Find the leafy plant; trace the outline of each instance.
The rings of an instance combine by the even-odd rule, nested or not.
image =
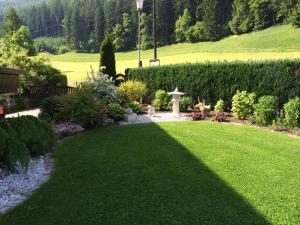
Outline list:
[[[131,108],[133,111],[134,112],[138,114],[141,114],[143,111],[143,109],[139,102],[135,101],[131,101],[133,102],[130,102],[126,104],[125,103],[125,108]]]
[[[258,103],[254,105],[254,116],[253,118],[255,123],[257,124],[266,126],[267,125],[271,125],[273,120],[276,118],[277,114],[278,102],[278,98],[273,96],[263,96],[259,99]]]
[[[180,111],[183,112],[187,112],[192,105],[193,103],[191,98],[189,97],[182,97],[180,100]]]
[[[300,98],[298,97],[295,98],[290,100],[289,101],[289,102],[284,105],[285,120],[288,127],[293,128],[299,127],[300,125]]]
[[[229,121],[227,117],[226,117],[224,113],[218,113],[213,119],[213,121],[220,122],[228,122]]]
[[[240,119],[244,120],[245,119],[253,113],[253,109],[255,101],[256,96],[255,93],[249,93],[246,91],[241,91],[243,92],[237,91],[237,93],[233,96],[232,101],[232,113],[234,117]]]
[[[220,113],[224,112],[225,103],[221,98],[216,104],[215,109],[216,113]]]
[[[205,114],[195,111],[193,111],[190,116],[191,117],[193,121],[197,121],[204,120],[206,118]]]
[[[117,121],[122,120],[124,116],[124,111],[125,111],[123,107],[119,104],[115,103],[112,103],[108,105],[108,113],[109,117]]]
[[[120,93],[124,96],[130,101],[140,101],[141,98],[145,96],[146,92],[147,92],[146,85],[140,81],[130,80],[128,80],[120,85],[119,89]]]
[[[169,109],[169,104],[171,99],[167,92],[163,90],[159,90],[155,93],[155,97],[152,103],[153,107],[158,111],[165,111]]]

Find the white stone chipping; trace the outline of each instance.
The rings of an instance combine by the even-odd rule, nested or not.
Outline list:
[[[0,172],[0,213],[4,213],[10,209],[21,203],[26,199],[37,189],[45,182],[48,180],[51,171],[53,167],[53,162],[50,154],[31,160],[27,171],[20,171],[17,173]]]

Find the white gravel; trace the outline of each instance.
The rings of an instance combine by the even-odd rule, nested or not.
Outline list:
[[[166,112],[158,112],[154,114],[156,115],[151,116],[147,114],[142,115],[138,115],[136,121],[129,123],[125,121],[121,121],[119,124],[121,125],[136,124],[150,123],[163,122],[183,121],[189,120],[188,116],[187,115],[182,113],[179,116],[172,113]]]
[[[53,167],[53,162],[51,156],[51,154],[47,154],[47,155],[31,160],[27,171],[22,171],[22,170],[17,173],[0,172],[0,213],[4,213],[10,209],[21,203],[25,200],[38,188],[45,182],[48,180],[51,171]]]

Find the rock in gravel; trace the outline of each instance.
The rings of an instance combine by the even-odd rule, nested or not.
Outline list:
[[[29,197],[31,193],[40,187],[44,182],[48,180],[51,171],[53,166],[53,162],[51,156],[51,154],[47,154],[47,155],[31,160],[27,171],[20,169],[16,173],[12,173],[5,171],[1,171],[0,176],[0,213],[3,213],[21,203]]]

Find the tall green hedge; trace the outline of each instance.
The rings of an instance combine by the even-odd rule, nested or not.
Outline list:
[[[210,62],[194,64],[182,64],[156,67],[135,69],[128,69],[126,73],[127,79],[140,80],[146,83],[149,92],[149,96],[153,97],[156,91],[160,89],[171,91],[178,87],[180,91],[183,91],[195,101],[199,98],[205,99],[207,103],[214,104],[221,98],[225,101],[227,108],[231,103],[231,99],[238,89],[256,93],[258,97],[265,95],[270,95],[277,96],[281,106],[291,98],[296,96],[300,96],[300,60],[275,60],[273,61],[248,61],[244,62],[240,61],[230,62]]]

